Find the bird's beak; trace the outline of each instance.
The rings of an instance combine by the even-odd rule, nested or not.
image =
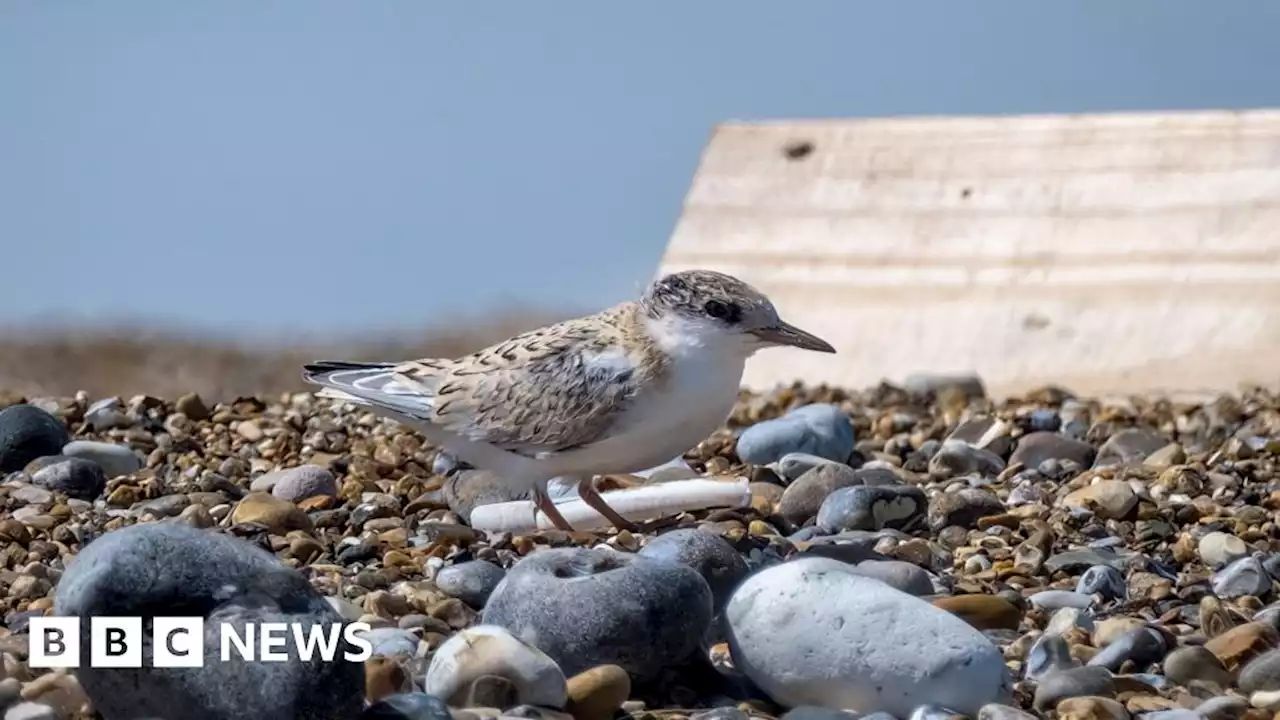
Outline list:
[[[776,324],[769,327],[753,330],[752,334],[764,342],[775,345],[796,347],[802,349],[827,353],[836,353],[835,348],[825,341],[814,335],[783,321],[779,320]]]

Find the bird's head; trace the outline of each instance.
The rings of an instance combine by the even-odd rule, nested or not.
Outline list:
[[[650,326],[655,333],[670,344],[689,346],[705,346],[737,353],[747,357],[766,347],[787,346],[832,354],[836,350],[827,342],[782,320],[771,301],[762,293],[741,280],[722,273],[705,270],[690,270],[667,275],[653,282],[645,292],[640,302]]]

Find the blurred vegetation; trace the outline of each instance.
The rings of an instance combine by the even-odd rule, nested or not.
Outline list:
[[[94,398],[146,394],[171,399],[192,391],[213,402],[231,400],[238,396],[269,395],[312,389],[300,379],[301,365],[314,360],[393,361],[425,357],[453,357],[466,354],[521,332],[568,316],[545,313],[527,313],[498,316],[453,327],[366,337],[346,337],[304,342],[238,342],[149,327],[116,326],[109,329],[61,328],[52,330],[10,329],[0,332],[0,393],[29,396],[70,395],[84,389]]]

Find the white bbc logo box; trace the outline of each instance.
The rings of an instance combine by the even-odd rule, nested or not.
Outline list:
[[[141,617],[92,617],[90,621],[90,666],[107,668],[138,668],[143,666],[143,622]],[[28,665],[33,668],[78,668],[82,657],[81,619],[74,617],[32,617],[29,623],[30,644]],[[157,667],[201,667],[204,661],[204,623],[201,617],[154,617],[152,621],[152,666]]]
[[[364,662],[372,653],[372,644],[361,635],[371,630],[367,623],[337,623],[305,626],[278,622],[266,622],[237,628],[223,624],[218,635],[218,658],[227,663],[236,655],[247,661],[288,662],[290,639],[301,660],[308,661],[317,653],[324,662],[332,662],[340,657],[349,662]],[[144,664],[144,647],[146,636],[142,617],[112,617],[96,616],[90,618],[89,661],[91,667],[110,668],[141,668]],[[201,667],[205,661],[205,625],[202,617],[152,617],[151,622],[151,654],[149,665],[153,667]],[[33,668],[78,668],[82,660],[83,643],[81,619],[76,617],[41,617],[32,617],[29,622],[29,666]],[[360,649],[338,651],[342,640]]]

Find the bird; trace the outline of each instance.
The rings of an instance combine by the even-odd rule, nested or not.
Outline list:
[[[530,330],[465,356],[388,362],[317,361],[303,366],[303,380],[321,388],[315,396],[351,403],[415,429],[430,443],[472,467],[485,469],[531,492],[534,505],[558,530],[573,531],[550,497],[547,485],[553,477],[576,481],[580,499],[620,531],[638,529],[606,503],[591,482],[596,475],[634,473],[657,466],[690,450],[724,424],[737,401],[746,360],[764,348],[785,347],[835,354],[832,344],[781,319],[771,299],[741,279],[718,271],[695,269],[666,274],[651,282],[637,298],[598,312]]]

